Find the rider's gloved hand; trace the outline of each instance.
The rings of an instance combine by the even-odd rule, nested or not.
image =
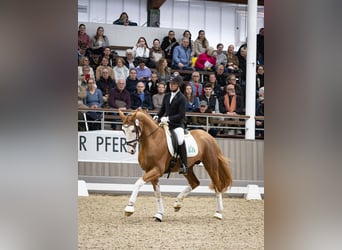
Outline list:
[[[156,121],[160,118],[156,115],[154,117],[153,115],[153,120]]]
[[[162,117],[161,119],[161,123],[167,123],[169,121],[169,117]]]

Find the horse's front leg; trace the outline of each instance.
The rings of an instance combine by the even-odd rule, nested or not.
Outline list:
[[[221,220],[223,217],[222,213],[223,211],[222,193],[220,192],[216,192],[217,206],[216,213],[215,211],[214,218],[216,218]]]
[[[137,197],[138,194],[141,187],[146,183],[143,179],[143,177],[140,177],[136,182],[134,186],[134,188],[130,197],[128,205],[126,206],[124,212],[125,210],[125,215],[128,216],[132,215],[134,212],[134,205],[136,201]]]
[[[159,180],[158,178],[156,181],[151,181],[154,190],[154,194],[156,198],[157,209],[157,213],[154,216],[155,220],[160,222],[162,221],[162,217],[164,213],[164,209],[163,202],[160,189]]]

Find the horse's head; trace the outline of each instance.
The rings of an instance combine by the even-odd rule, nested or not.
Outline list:
[[[136,152],[136,147],[140,137],[141,133],[141,131],[139,121],[136,117],[136,112],[131,115],[125,116],[123,112],[119,109],[119,115],[120,117],[123,121],[122,129],[126,137],[126,149],[128,153],[133,154]]]

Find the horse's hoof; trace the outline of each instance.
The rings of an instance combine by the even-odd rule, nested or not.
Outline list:
[[[181,207],[174,207],[174,211],[177,212],[179,211]]]
[[[132,215],[134,212],[134,206],[130,205],[127,205],[124,211],[125,211],[125,215],[128,216]]]
[[[222,220],[223,216],[222,213],[216,212],[215,211],[214,218],[216,218],[220,220]]]
[[[157,214],[156,213],[154,217],[155,221],[162,222],[162,214],[158,213]]]
[[[177,212],[181,209],[182,205],[180,202],[177,201],[175,202],[173,207],[174,207],[175,212]]]

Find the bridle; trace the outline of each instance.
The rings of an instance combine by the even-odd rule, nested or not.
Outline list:
[[[161,127],[159,126],[158,125],[156,129],[155,129],[148,135],[143,138],[141,138],[141,130],[140,126],[137,126],[134,122],[134,127],[135,135],[136,133],[135,139],[128,141],[126,141],[126,145],[130,146],[135,149],[136,146],[138,142],[140,142],[152,135]],[[123,125],[126,126],[128,125]]]

